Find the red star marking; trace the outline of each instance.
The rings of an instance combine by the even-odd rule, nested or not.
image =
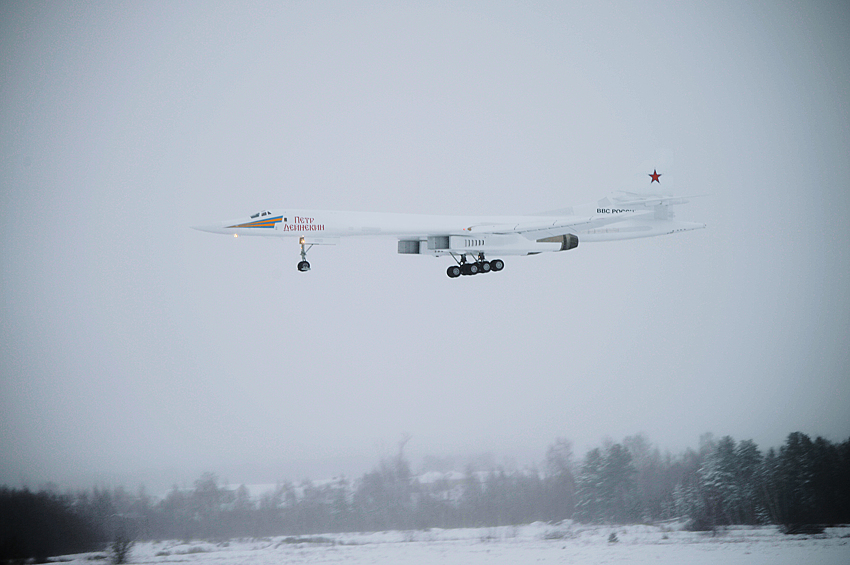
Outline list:
[[[647,175],[651,177],[651,183],[654,182],[658,182],[660,185],[660,181],[659,179],[662,175],[660,174],[654,169],[653,173]]]

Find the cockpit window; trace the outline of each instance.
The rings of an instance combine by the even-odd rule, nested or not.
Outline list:
[[[257,218],[263,216],[269,215],[272,213],[268,211],[263,211],[258,213],[257,213],[250,216],[253,220],[253,218]]]

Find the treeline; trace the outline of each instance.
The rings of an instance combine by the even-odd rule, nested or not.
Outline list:
[[[805,434],[796,432],[789,435],[784,445],[778,450],[771,448],[763,455],[754,442],[747,440],[738,442],[728,436],[716,441],[709,436],[704,437],[698,451],[689,450],[679,457],[661,456],[640,436],[625,438],[624,442],[588,452],[577,473],[574,518],[583,521],[623,523],[680,517],[689,517],[691,528],[700,530],[734,524],[833,524],[850,523],[850,439],[838,445],[819,437],[814,442]]]
[[[588,451],[580,461],[575,460],[570,442],[561,438],[548,447],[542,468],[509,471],[497,466],[486,470],[469,466],[464,472],[413,474],[402,450],[354,482],[344,478],[318,482],[284,483],[255,500],[244,485],[236,489],[223,488],[214,474],[204,474],[191,489],[174,488],[161,500],[148,496],[142,488],[134,495],[122,489],[99,489],[63,494],[0,489],[0,560],[100,549],[120,533],[139,539],[218,539],[354,531],[495,526],[544,521],[555,522],[569,518],[584,522],[627,523],[685,518],[695,530],[735,524],[830,524],[850,522],[850,439],[837,445],[819,437],[813,441],[803,433],[791,433],[782,447],[762,453],[753,441],[703,436],[699,448],[676,455],[663,454],[642,435],[627,437],[620,443],[609,442]]]
[[[25,490],[11,490],[0,486],[0,561],[34,558],[37,563],[45,562],[47,557],[60,554],[90,551],[100,548],[101,535],[98,530],[97,518],[85,512],[79,512],[74,509],[75,503],[74,497],[67,495],[63,496],[43,491],[36,493]]]

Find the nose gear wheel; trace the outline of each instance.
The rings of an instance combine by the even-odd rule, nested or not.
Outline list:
[[[307,251],[313,247],[312,243],[309,247],[305,247],[305,241],[303,237],[300,240],[301,252],[300,252],[302,260],[299,262],[297,267],[300,272],[308,272],[311,268],[310,263],[306,259]]]

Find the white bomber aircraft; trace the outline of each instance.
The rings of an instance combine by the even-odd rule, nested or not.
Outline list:
[[[306,258],[307,252],[315,245],[334,245],[343,237],[384,236],[398,239],[398,253],[437,256],[450,256],[456,262],[446,270],[449,277],[500,271],[504,268],[504,261],[493,256],[530,255],[574,249],[581,242],[612,241],[657,236],[705,228],[705,224],[673,220],[669,206],[688,203],[688,199],[657,194],[619,192],[597,202],[533,215],[501,216],[454,216],[384,213],[371,213],[290,209],[265,210],[244,218],[226,221],[211,225],[193,226],[196,230],[237,236],[252,235],[295,238],[300,245],[301,260],[298,264],[298,271],[305,272],[312,268]],[[658,182],[661,175],[654,171],[650,183]]]

